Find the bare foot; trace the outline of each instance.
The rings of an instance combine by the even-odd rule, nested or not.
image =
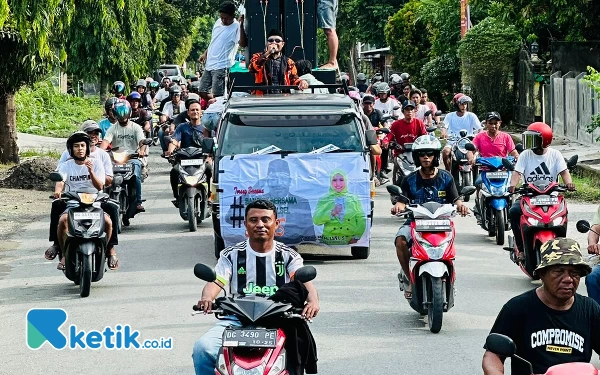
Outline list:
[[[327,64],[320,66],[320,69],[332,69],[336,70],[338,69],[338,65],[337,62],[328,62]]]

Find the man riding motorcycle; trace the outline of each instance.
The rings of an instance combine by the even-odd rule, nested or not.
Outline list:
[[[419,137],[428,134],[427,129],[421,120],[415,117],[415,110],[416,104],[412,101],[407,101],[403,103],[402,111],[404,118],[397,120],[391,125],[390,132],[383,140],[383,148],[388,149],[390,141],[394,140],[401,148],[394,150],[393,157],[396,154],[404,152],[403,145],[406,143],[412,143]]]
[[[450,173],[438,168],[441,145],[438,139],[428,135],[424,135],[414,140],[412,148],[413,158],[416,166],[421,168],[413,172],[403,179],[400,187],[404,196],[412,202],[420,204],[432,201],[444,204],[453,202],[458,196],[454,181]],[[409,218],[399,229],[395,237],[396,254],[405,275],[410,275],[409,262],[410,258],[409,245],[411,239],[410,224]],[[398,274],[400,284],[406,284],[402,287],[406,299],[412,299],[412,292],[410,284],[401,279],[401,274]],[[405,210],[406,203],[397,201],[390,212],[395,215]],[[463,216],[468,215],[468,209],[460,200],[456,200],[456,210]],[[397,196],[392,198],[396,200]]]
[[[117,121],[113,114],[112,109],[114,105],[118,100],[116,97],[111,97],[106,100],[104,107],[106,117],[98,122],[98,125],[100,129],[102,138],[104,137],[108,129],[113,125],[117,123]]]
[[[278,288],[293,280],[295,271],[303,266],[303,260],[299,253],[283,244],[274,240],[275,232],[279,224],[275,205],[271,202],[266,200],[256,200],[247,205],[245,211],[245,225],[248,236],[247,240],[225,249],[221,253],[215,269],[217,280],[212,283],[207,283],[203,289],[201,299],[198,303],[198,307],[207,313],[211,312],[213,300],[221,293],[221,286],[229,289],[229,295],[241,295],[244,289],[253,290],[255,285],[260,287],[271,286]],[[238,327],[242,324],[237,320],[231,320],[225,317],[206,333],[195,343],[192,355],[195,369],[197,375],[214,374],[218,351],[221,346],[223,332],[227,326]],[[311,319],[319,313],[319,302],[317,292],[311,281],[304,284],[309,292],[304,310],[302,314],[306,319]],[[278,276],[276,265],[282,262],[286,265],[284,275]]]
[[[127,96],[127,100],[130,104],[132,109],[130,120],[140,125],[145,132],[149,133],[151,129],[150,121],[151,117],[148,113],[142,106],[142,97],[139,92],[136,91],[131,93]]]
[[[136,90],[141,96],[141,107],[145,109],[153,110],[153,106],[152,99],[151,95],[147,92],[147,84],[146,80],[142,79],[139,79],[136,84]]]
[[[472,136],[476,134],[481,128],[480,121],[474,113],[468,111],[468,105],[472,103],[472,99],[460,93],[455,95],[453,100],[455,104],[455,112],[449,113],[444,119],[444,123],[441,134],[443,138],[450,135],[457,136],[463,129],[467,131],[467,135]],[[446,170],[451,171],[452,161],[452,157],[451,152],[455,142],[449,140],[444,147],[442,154],[444,163]],[[473,157],[473,153],[469,150],[466,155],[470,161]]]
[[[572,182],[571,176],[564,159],[559,151],[549,147],[552,140],[552,130],[547,124],[540,122],[534,122],[528,126],[527,130],[522,135],[523,145],[526,149],[519,156],[515,169],[515,173],[512,174],[509,189],[510,192],[514,192],[522,176],[525,184],[537,181],[557,182],[559,174],[568,190],[575,190],[575,186]],[[509,211],[509,216],[514,237],[515,242],[519,250],[523,252],[523,240],[520,225],[520,219],[523,214],[520,204],[520,199],[516,199]]]
[[[366,75],[363,73],[358,73],[356,79],[356,86],[359,90],[360,93],[365,93],[368,88],[368,84],[367,86],[366,81],[367,80]]]
[[[105,150],[110,146],[113,148],[118,148],[122,150],[128,150],[135,151],[139,148],[139,156],[142,157],[146,155],[146,147],[142,142],[145,138],[141,127],[135,123],[129,120],[131,115],[131,107],[126,100],[120,100],[115,103],[112,110],[114,116],[117,120],[119,124],[110,128],[107,132],[102,142],[100,147]],[[142,164],[139,159],[131,159],[130,162],[133,166],[136,177],[137,212],[145,212],[142,202],[141,172]]]
[[[115,81],[112,86],[111,93],[118,99],[125,99],[125,95],[124,94],[126,86],[124,82],[120,81]]]
[[[402,118],[402,113],[398,110],[394,109],[395,107],[399,107],[400,105],[396,100],[390,97],[390,88],[388,84],[383,82],[378,85],[376,89],[377,99],[374,105],[374,109],[378,109],[384,114],[390,114],[399,118]]]
[[[517,347],[516,355],[532,363],[534,374],[544,374],[551,366],[573,362],[590,362],[592,350],[600,354],[600,306],[590,298],[576,293],[581,278],[589,274],[591,270],[584,260],[578,243],[572,239],[558,237],[544,243],[541,247],[541,262],[535,270],[542,282],[542,286],[524,293],[508,301],[498,315],[490,333],[501,334],[510,337]],[[487,350],[483,357],[482,366],[485,375],[497,375],[504,374],[504,358]],[[511,364],[511,375],[530,375],[529,365],[522,361],[512,359]]]

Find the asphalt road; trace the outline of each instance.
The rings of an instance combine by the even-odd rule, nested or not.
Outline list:
[[[124,229],[118,249],[121,263],[120,270],[107,273],[101,282],[93,284],[90,298],[81,299],[77,288],[56,269],[56,262],[48,262],[42,257],[47,243],[48,220],[28,224],[14,239],[21,242],[19,248],[0,253],[0,374],[193,374],[191,352],[194,341],[215,323],[213,316],[191,316],[191,307],[199,298],[203,283],[193,276],[193,265],[198,262],[214,264],[211,222],[204,222],[196,233],[190,233],[171,202],[167,163],[157,157],[152,157],[150,177],[144,185],[147,212],[134,217],[131,227]],[[306,263],[317,267],[318,277],[315,281],[321,300],[321,312],[311,327],[319,347],[319,374],[481,374],[482,346],[500,308],[510,298],[536,286],[509,260],[508,255],[478,228],[473,217],[456,218],[457,275],[455,307],[444,316],[442,331],[438,334],[429,333],[424,320],[410,308],[400,293],[396,276],[399,269],[392,242],[400,221],[389,214],[390,203],[384,187],[379,187],[376,199],[376,217],[372,232],[372,252],[368,260],[355,261],[348,254],[308,255]],[[28,349],[26,342],[26,314],[30,308],[64,308],[69,315],[61,331],[66,334],[68,325],[87,331],[128,324],[139,332],[142,339],[172,337],[172,350],[162,350],[54,349],[47,343],[38,350]],[[569,202],[570,221],[591,217],[596,206]],[[585,238],[571,224],[569,234],[582,242]],[[585,295],[585,286],[582,280],[579,291]]]

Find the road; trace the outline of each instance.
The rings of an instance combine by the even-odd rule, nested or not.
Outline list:
[[[214,264],[211,223],[204,222],[196,233],[191,233],[172,205],[166,161],[152,156],[150,177],[144,185],[146,213],[138,215],[122,233],[118,249],[121,263],[120,270],[107,273],[101,282],[93,284],[90,298],[80,299],[77,288],[56,269],[56,262],[47,262],[42,255],[47,243],[48,221],[44,220],[27,225],[15,239],[20,242],[20,247],[0,254],[0,374],[193,374],[191,351],[194,341],[215,323],[213,316],[191,316],[191,307],[199,298],[203,283],[195,278],[192,271],[196,262]],[[500,308],[510,298],[536,286],[508,259],[508,255],[478,228],[473,217],[456,218],[457,238],[457,275],[455,307],[444,316],[443,328],[439,334],[430,334],[423,319],[409,307],[399,291],[396,275],[399,269],[392,243],[399,221],[389,215],[390,202],[384,187],[379,187],[376,199],[376,217],[372,232],[372,252],[369,260],[357,261],[349,257],[349,250],[342,258],[333,254],[307,257],[306,263],[314,265],[319,273],[315,282],[321,298],[321,312],[311,327],[319,347],[319,374],[474,374],[481,373],[482,346]],[[140,333],[141,339],[172,337],[172,350],[55,350],[47,343],[38,350],[30,350],[26,344],[26,314],[30,308],[63,308],[69,314],[62,333],[73,323],[80,330],[96,330],[128,324]],[[569,202],[570,221],[591,217],[596,206]],[[585,239],[571,224],[569,234],[580,241]],[[585,295],[583,279],[579,291]]]

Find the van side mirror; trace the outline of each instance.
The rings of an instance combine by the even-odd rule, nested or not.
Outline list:
[[[214,149],[215,142],[213,138],[206,138],[202,139],[202,152],[206,154],[212,154]]]
[[[365,133],[366,142],[368,146],[372,146],[378,144],[378,142],[377,135],[375,130],[366,130]]]

